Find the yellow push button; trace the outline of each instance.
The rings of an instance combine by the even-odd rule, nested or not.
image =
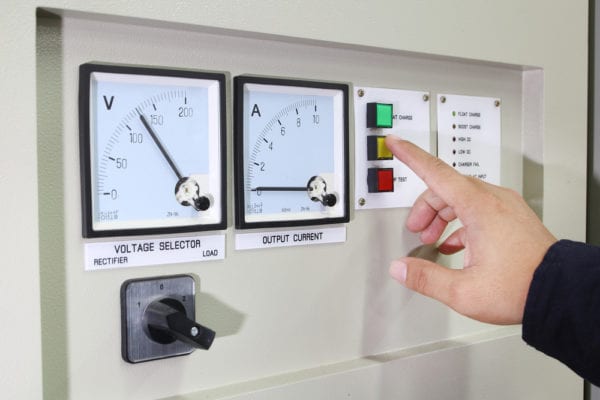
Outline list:
[[[371,161],[378,160],[393,160],[393,155],[390,151],[385,144],[385,136],[367,136],[367,160]]]

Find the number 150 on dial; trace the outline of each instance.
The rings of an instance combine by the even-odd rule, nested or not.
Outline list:
[[[241,76],[235,78],[235,134],[236,204],[236,227],[249,228],[328,224],[348,221],[348,86],[342,84]]]

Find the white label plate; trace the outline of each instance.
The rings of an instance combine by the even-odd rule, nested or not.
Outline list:
[[[437,100],[438,146],[438,157],[453,167],[464,175],[476,177],[489,183],[500,185],[501,124],[501,113],[500,100],[495,98],[456,95],[448,94],[439,94]]]
[[[170,264],[224,259],[225,253],[225,235],[211,235],[205,236],[181,237],[139,240],[104,242],[91,242],[85,244],[85,270],[89,271],[163,264]]]
[[[242,250],[266,248],[279,247],[284,247],[330,243],[338,243],[346,241],[346,226],[341,227],[306,229],[299,230],[279,231],[245,233],[235,234],[235,246],[236,250]]]

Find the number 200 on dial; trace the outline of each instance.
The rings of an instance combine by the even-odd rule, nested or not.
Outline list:
[[[241,76],[235,78],[235,134],[236,204],[236,226],[243,229],[248,228],[309,225],[348,222],[348,86],[342,84]]]

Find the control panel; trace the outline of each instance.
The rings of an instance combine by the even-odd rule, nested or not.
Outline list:
[[[450,142],[451,161],[480,175],[498,167],[502,185],[519,190],[523,181],[521,147],[523,80],[517,69],[475,64],[470,61],[309,42],[190,30],[184,27],[67,16],[54,33],[63,39],[56,58],[39,65],[40,122],[51,133],[40,138],[41,259],[47,304],[45,350],[62,354],[65,366],[55,369],[45,382],[67,382],[56,398],[84,397],[91,388],[101,398],[166,398],[302,370],[373,356],[482,333],[495,339],[495,330],[465,320],[440,305],[407,291],[388,277],[389,261],[408,254],[422,255],[419,239],[404,228],[409,209],[426,185],[393,155],[384,143],[388,134],[404,138],[437,155],[439,146]],[[487,133],[503,140],[494,150],[502,162],[492,165],[482,151]],[[455,101],[460,94],[491,101],[490,109]],[[486,117],[492,116],[502,121],[502,131],[492,131]],[[90,341],[90,333],[109,330],[111,334]],[[103,371],[103,382],[97,381],[97,370]],[[52,118],[62,116],[60,127]],[[460,265],[452,258],[446,265]],[[39,56],[55,53],[50,48]]]

